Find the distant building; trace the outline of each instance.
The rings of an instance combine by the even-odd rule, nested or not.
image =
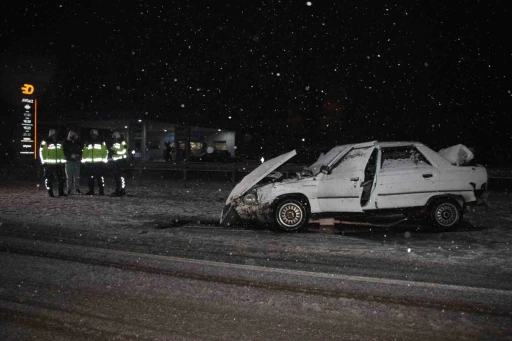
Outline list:
[[[50,128],[57,128],[61,139],[67,138],[67,131],[76,130],[82,141],[87,140],[91,129],[97,129],[104,140],[109,141],[113,131],[118,131],[123,134],[129,146],[130,159],[136,161],[140,160],[149,161],[163,161],[167,141],[174,149],[173,160],[180,161],[198,158],[209,150],[228,152],[231,157],[235,157],[235,132],[217,128],[177,125],[159,121],[130,120],[126,119],[113,119],[109,120],[67,121],[64,125],[50,122],[40,122],[38,131],[43,138]]]

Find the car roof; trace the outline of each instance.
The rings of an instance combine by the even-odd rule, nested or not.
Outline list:
[[[413,141],[390,141],[388,142],[376,142],[375,145],[381,147],[386,148],[393,147],[397,147],[415,145],[423,145],[422,143]]]
[[[424,144],[420,142],[414,141],[369,141],[367,142],[355,143],[343,145],[344,146],[351,148],[352,147],[358,147],[364,145],[372,145],[384,148],[395,147],[409,146],[413,145],[418,146],[424,146]],[[342,146],[340,145],[335,146],[337,147]]]

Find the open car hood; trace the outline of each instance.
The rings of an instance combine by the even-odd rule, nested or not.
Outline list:
[[[452,164],[459,166],[467,165],[474,157],[474,153],[465,146],[461,144],[459,144],[441,150],[438,152],[441,156]]]
[[[263,163],[243,178],[234,188],[231,192],[226,202],[226,205],[230,204],[232,200],[233,200],[243,195],[250,189],[264,178],[269,174],[286,162],[296,155],[296,150],[289,151],[291,152],[286,153],[267,161]]]

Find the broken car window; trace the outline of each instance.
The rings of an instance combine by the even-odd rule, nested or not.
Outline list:
[[[334,168],[332,172],[334,174],[343,173],[343,172],[359,170],[363,170],[370,155],[370,154],[374,148],[372,147],[363,148],[359,148],[353,149],[344,156],[337,164]]]
[[[321,166],[326,166],[330,164],[336,157],[345,151],[349,146],[350,145],[341,145],[333,148],[328,152],[325,154],[320,155],[317,161],[310,166],[309,169],[310,170],[312,175],[316,175],[320,172]]]
[[[384,148],[383,147],[382,152],[381,169],[404,168],[432,167],[430,163],[421,152],[418,151],[415,147],[411,146],[406,147]]]

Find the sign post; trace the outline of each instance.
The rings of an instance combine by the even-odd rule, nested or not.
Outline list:
[[[33,95],[35,90],[33,85],[29,84],[25,84],[21,87],[22,97],[21,101],[22,109],[21,124],[22,128],[21,145],[20,154],[32,157],[37,160],[37,99],[35,99]]]

